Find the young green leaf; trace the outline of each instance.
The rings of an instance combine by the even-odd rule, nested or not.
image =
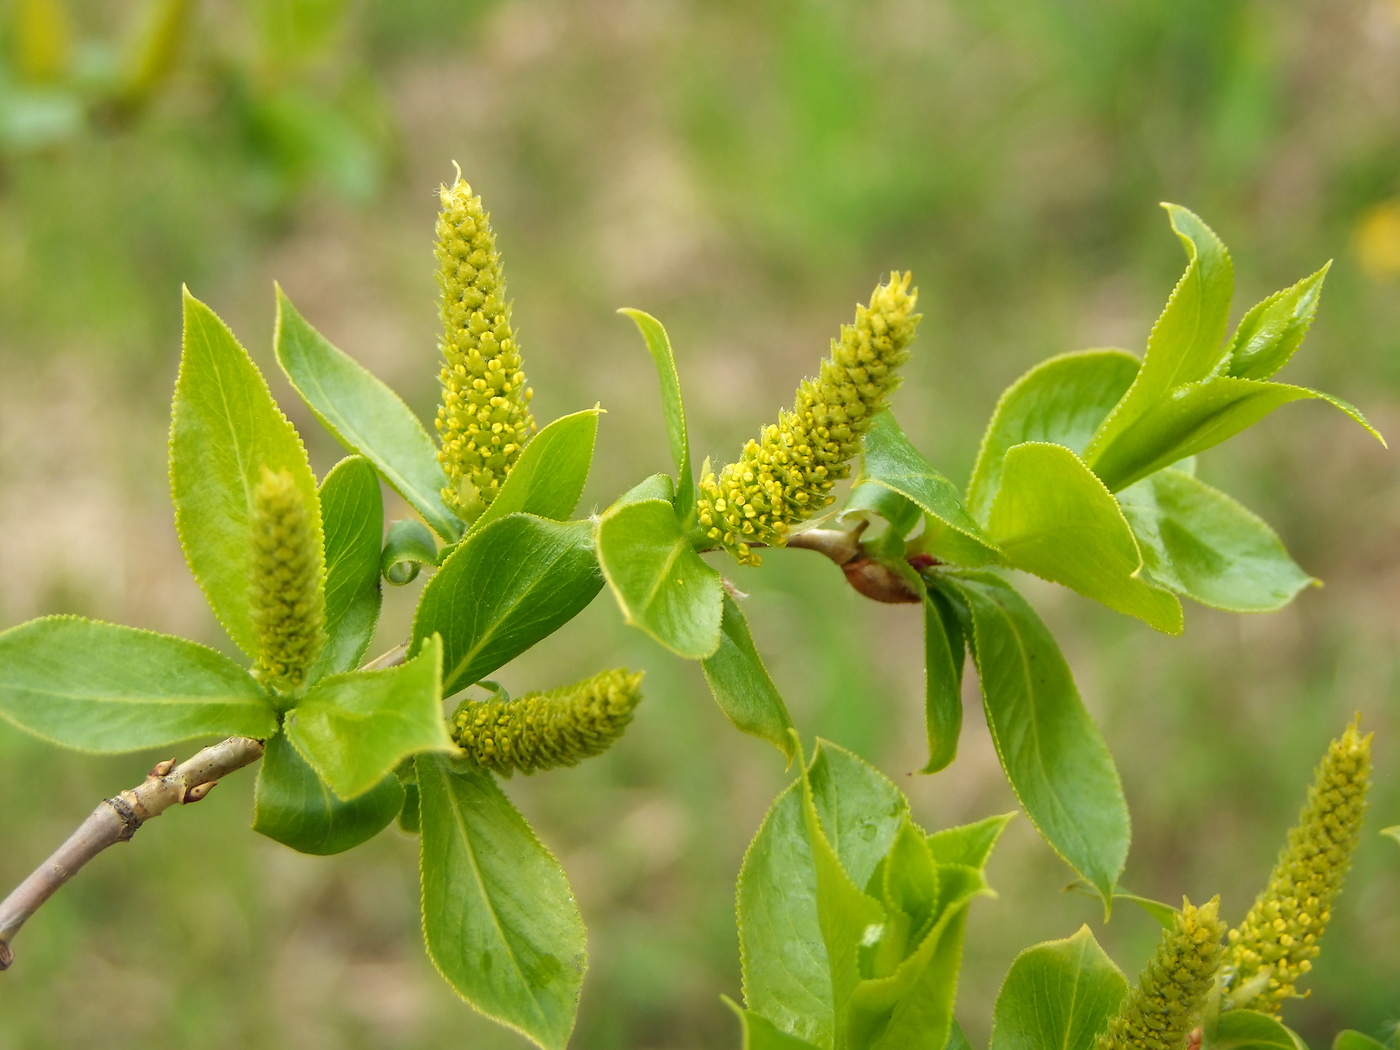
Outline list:
[[[945,1050],[972,1050],[971,1045],[959,1023],[955,1019],[952,1024]]]
[[[1114,888],[1113,900],[1125,900],[1137,906],[1156,921],[1164,930],[1174,930],[1180,913],[1179,909],[1168,904],[1128,892],[1121,887]],[[1087,896],[1098,898],[1100,892],[1085,879],[1076,879],[1065,887],[1066,891],[1081,893]]]
[[[323,541],[315,480],[300,438],[276,405],[260,372],[221,320],[185,290],[183,351],[173,404],[170,443],[170,472],[178,535],[189,566],[230,637],[253,659],[260,655],[251,618],[249,570],[252,558],[252,495],[263,470],[289,472],[309,508],[313,508],[316,545],[319,554]]]
[[[420,795],[423,926],[429,955],[447,982],[477,1011],[526,1035],[545,1050],[563,1050],[573,1026],[586,962],[585,929],[564,872],[489,774],[467,764],[455,764],[440,756],[420,756],[416,762]]]
[[[1100,445],[1093,459],[1086,453],[1086,462],[1111,490],[1116,492],[1180,460],[1206,450],[1244,430],[1283,405],[1297,400],[1320,399],[1336,406],[1384,444],[1384,440],[1357,409],[1338,398],[1303,387],[1222,376],[1173,389],[1119,430],[1112,440]]]
[[[695,486],[685,417],[678,375],[668,335],[659,321],[650,315],[635,309],[625,308],[617,311],[631,318],[638,328],[656,365],[661,386],[662,407],[672,456],[678,470],[675,506],[677,515],[682,522],[689,522],[695,508],[697,496]]]
[[[414,621],[413,640],[415,648],[434,633],[441,635],[444,649],[442,689],[445,698],[486,676],[568,622],[591,602],[603,586],[594,555],[590,523],[584,521],[560,523],[525,514],[512,514],[472,534],[455,549],[423,591]]]
[[[523,512],[558,521],[566,520],[573,512],[589,475],[596,438],[600,408],[596,407],[554,420],[531,439],[510,472],[496,497],[472,526],[472,531],[478,530],[491,521],[515,512]]]
[[[768,674],[752,640],[746,620],[734,599],[726,593],[723,597],[720,646],[716,651],[701,662],[704,676],[717,703],[737,728],[773,743],[790,761],[793,757],[792,722],[783,699]]]
[[[277,359],[291,383],[321,423],[347,448],[366,457],[380,474],[445,540],[452,541],[462,535],[462,522],[444,505],[440,493],[448,481],[438,462],[434,442],[415,415],[390,388],[324,338],[296,310],[280,287],[276,288],[278,307],[274,340]]]
[[[1082,452],[1096,429],[1132,384],[1142,363],[1137,357],[1120,349],[1094,349],[1058,355],[1039,364],[1024,374],[1002,394],[983,437],[967,493],[967,509],[985,526],[1000,485],[1004,459],[1011,447],[1028,442],[1050,442],[1064,446],[1076,453]]]
[[[1400,824],[1383,829],[1381,832],[1382,835],[1387,836],[1400,843]]]
[[[996,545],[963,506],[956,487],[934,469],[907,439],[889,411],[877,414],[864,440],[861,481],[882,485],[908,498],[946,528],[939,534],[951,542],[941,547],[926,542],[925,547],[935,556],[962,564],[981,565],[1004,560]]]
[[[722,1001],[732,1009],[741,1022],[743,1035],[742,1050],[819,1050],[813,1044],[784,1032],[767,1019],[751,1010],[745,1010],[726,996],[721,996]]]
[[[1183,628],[1182,611],[1177,597],[1140,577],[1143,559],[1127,520],[1114,497],[1073,452],[1056,444],[1035,442],[1015,446],[1006,453],[1002,482],[989,517],[988,531],[1015,567],[1064,585],[1082,595],[1139,618],[1165,634],[1180,634]]]
[[[744,995],[748,1008],[770,1020],[782,1031],[823,1047],[831,1047],[834,1036],[834,1011],[828,957],[817,912],[817,882],[803,811],[802,790],[796,781],[775,800],[746,853],[739,878],[737,895]],[[909,808],[905,799],[889,780],[849,751],[823,741],[813,759],[808,778],[822,826],[837,851],[843,868],[857,885],[865,885],[888,849]]]
[[[1006,826],[1016,814],[1013,812],[987,818],[981,821],[942,830],[930,834],[927,840],[933,857],[939,865],[961,865],[980,870],[984,868],[990,855]]]
[[[66,747],[95,752],[120,752],[162,746],[206,735],[238,735],[262,738],[275,732],[277,722],[269,695],[250,673],[221,654],[184,639],[68,616],[54,616],[33,620],[0,633],[0,716],[23,730]]]
[[[421,523],[411,519],[402,519],[392,523],[385,538],[383,549],[380,555],[378,568],[386,581],[395,586],[405,585],[415,580],[423,567],[436,565],[440,555],[433,533]]]
[[[371,789],[406,758],[425,751],[456,751],[442,715],[441,688],[441,639],[435,635],[427,639],[416,655],[404,665],[379,670],[350,672],[325,679],[311,689],[286,716],[283,732],[339,798],[350,800]]]
[[[1336,1035],[1332,1044],[1332,1050],[1390,1050],[1384,1044],[1370,1036],[1355,1030],[1343,1030]]]
[[[326,585],[326,644],[317,663],[308,674],[308,681],[313,683],[326,675],[347,672],[359,663],[372,638],[380,610],[379,562],[383,521],[382,497],[377,477],[371,464],[364,457],[354,456],[343,460],[327,474],[319,489],[325,539]]]
[[[1296,565],[1273,530],[1254,514],[1222,492],[1181,471],[1169,467],[1118,493],[1118,500],[1143,553],[1146,571],[1158,582],[1205,605],[1236,612],[1262,612],[1280,609],[1314,580]]]
[[[627,504],[658,499],[673,503],[675,496],[675,481],[666,473],[658,473],[648,477],[619,496],[607,509],[613,509]]]
[[[719,573],[703,561],[695,551],[672,505],[658,498],[613,506],[600,517],[597,528],[598,561],[627,622],[635,625],[673,652],[690,659],[704,659],[717,653],[721,639],[723,585]]]
[[[1107,904],[1124,865],[1130,837],[1128,811],[1113,761],[1079,696],[1067,664],[1045,625],[1020,595],[1002,578],[986,572],[948,577],[970,609],[974,627],[972,649],[981,680],[985,710],[996,750],[1011,784],[1032,822],[1055,851],[1096,887]]]
[[[1084,460],[1094,467],[1101,453],[1128,427],[1178,387],[1206,379],[1215,372],[1229,350],[1223,343],[1233,291],[1233,267],[1228,252],[1215,234],[1194,213],[1175,205],[1163,204],[1188,256],[1188,265],[1149,336],[1144,361],[1131,388],[1096,431],[1084,451]]]
[[[1128,990],[1128,981],[1096,942],[1086,925],[1071,938],[1041,943],[1020,953],[1014,961],[995,1004],[990,1050],[1093,1050],[1098,1033],[1104,1028]]]
[[[1222,1012],[1213,1022],[1205,1025],[1203,1050],[1298,1050],[1298,1044],[1289,1030],[1273,1017],[1255,1011],[1239,1009]]]
[[[892,557],[903,553],[905,539],[914,532],[923,517],[922,508],[907,497],[879,483],[858,480],[853,486],[849,497],[841,512],[842,519],[857,512],[867,511],[879,516],[889,523],[890,548],[887,553]]]
[[[344,852],[370,839],[390,824],[403,808],[404,793],[397,778],[391,774],[350,802],[340,800],[317,775],[281,732],[267,741],[255,788],[253,830],[304,854],[329,855]]]
[[[925,673],[925,710],[926,732],[930,755],[928,763],[919,771],[928,774],[935,773],[949,765],[956,755],[963,715],[961,691],[967,645],[956,613],[942,594],[929,589],[924,596]]]
[[[1325,278],[1330,267],[1330,262],[1320,270],[1291,287],[1273,294],[1247,312],[1230,341],[1225,374],[1239,378],[1262,380],[1270,377],[1286,364],[1303,340],[1315,316]]]

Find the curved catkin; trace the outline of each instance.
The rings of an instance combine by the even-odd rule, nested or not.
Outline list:
[[[255,486],[252,519],[251,607],[259,651],[255,672],[265,685],[283,692],[298,688],[325,644],[324,579],[311,510],[291,474],[285,470],[274,473],[263,467],[260,482]]]
[[[606,671],[578,683],[542,693],[532,693],[514,700],[462,703],[453,716],[449,729],[453,738],[477,764],[508,776],[516,770],[529,774],[540,770],[572,765],[606,750],[621,736],[641,698],[640,683],[644,674],[621,669]]]
[[[440,374],[442,401],[436,420],[441,445],[437,455],[450,484],[441,492],[445,503],[467,522],[475,521],[495,497],[536,427],[528,406],[534,392],[527,386],[510,319],[510,303],[506,300],[502,261],[480,200],[459,176],[451,187],[441,187],[436,250],[441,291],[440,314],[444,329],[440,347],[445,362]]]
[[[869,307],[858,305],[854,324],[843,327],[816,379],[807,379],[799,386],[792,411],[780,411],[778,424],[765,427],[758,442],[750,439],[737,462],[724,466],[717,478],[711,471],[701,480],[698,519],[708,538],[722,546],[742,564],[758,565],[761,558],[750,549],[754,543],[783,546],[788,531],[831,503],[833,484],[849,474],[849,461],[860,451],[860,439],[900,382],[896,369],[905,362],[920,317],[914,311],[918,291],[909,289],[910,274],[895,274],[873,291]]]
[[[1141,975],[1138,986],[1130,991],[1098,1040],[1095,1050],[1185,1050],[1187,1034],[1196,1025],[1206,998],[1212,987],[1222,954],[1225,925],[1218,917],[1218,897],[1197,908],[1185,901],[1173,929],[1164,932],[1156,952]]]
[[[1297,996],[1295,985],[1309,970],[1351,862],[1358,839],[1369,784],[1371,734],[1362,737],[1355,722],[1331,745],[1318,767],[1307,800],[1264,889],[1239,928],[1230,932],[1226,963],[1231,970],[1232,1005],[1277,1015],[1283,1002]]]

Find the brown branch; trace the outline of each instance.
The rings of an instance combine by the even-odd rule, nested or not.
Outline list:
[[[175,804],[186,804],[202,800],[222,777],[263,757],[263,743],[247,737],[232,737],[204,749],[181,764],[172,759],[159,763],[141,784],[103,802],[40,867],[28,876],[0,905],[0,971],[8,968],[14,960],[10,942],[25,921],[55,892],[96,855],[113,844],[129,840],[144,822],[157,816]]]

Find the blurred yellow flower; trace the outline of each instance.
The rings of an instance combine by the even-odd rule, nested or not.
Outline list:
[[[1353,235],[1353,247],[1362,269],[1371,277],[1378,280],[1388,280],[1400,277],[1400,198],[1394,198],[1369,207],[1357,221]]]

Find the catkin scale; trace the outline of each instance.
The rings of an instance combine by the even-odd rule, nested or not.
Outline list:
[[[697,517],[708,538],[724,548],[742,564],[759,565],[760,557],[750,549],[754,543],[783,546],[789,530],[833,502],[833,485],[850,473],[849,461],[860,451],[860,439],[900,382],[897,369],[906,360],[919,318],[914,311],[918,292],[909,288],[910,275],[894,273],[872,293],[870,306],[858,306],[854,325],[844,325],[816,379],[807,379],[799,386],[792,411],[780,411],[778,423],[765,427],[758,441],[749,440],[739,460],[701,478]]]
[[[452,717],[449,729],[454,740],[476,764],[506,775],[518,770],[527,774],[540,770],[572,765],[606,750],[622,735],[641,699],[640,684],[643,675],[619,669],[602,672],[586,680],[543,693],[532,693],[511,701],[464,701]]]
[[[1188,1032],[1195,1026],[1213,982],[1221,957],[1225,925],[1218,917],[1218,897],[1197,908],[1185,900],[1173,929],[1165,931],[1154,955],[1141,975],[1138,986],[1130,991],[1096,1042],[1096,1050],[1184,1050]]]
[[[275,473],[264,467],[253,495],[250,591],[253,625],[258,644],[256,675],[268,686],[284,693],[299,688],[325,644],[324,576],[311,510],[291,474],[284,469]]]
[[[510,318],[510,304],[506,299],[502,263],[486,213],[468,184],[459,177],[451,187],[441,187],[436,252],[439,264],[440,312],[443,330],[440,346],[444,361],[440,376],[443,399],[435,421],[440,441],[438,459],[450,483],[441,491],[445,503],[466,521],[473,522],[495,498],[502,483],[536,428],[528,406],[533,394],[526,381]]]
[[[1236,995],[1233,1005],[1277,1015],[1283,1002],[1297,996],[1296,983],[1309,971],[1356,849],[1369,784],[1371,735],[1361,736],[1355,722],[1331,745],[1318,767],[1307,800],[1264,889],[1239,927],[1230,932],[1226,963],[1231,972],[1230,990]],[[1239,996],[1244,989],[1254,989],[1246,999]]]

